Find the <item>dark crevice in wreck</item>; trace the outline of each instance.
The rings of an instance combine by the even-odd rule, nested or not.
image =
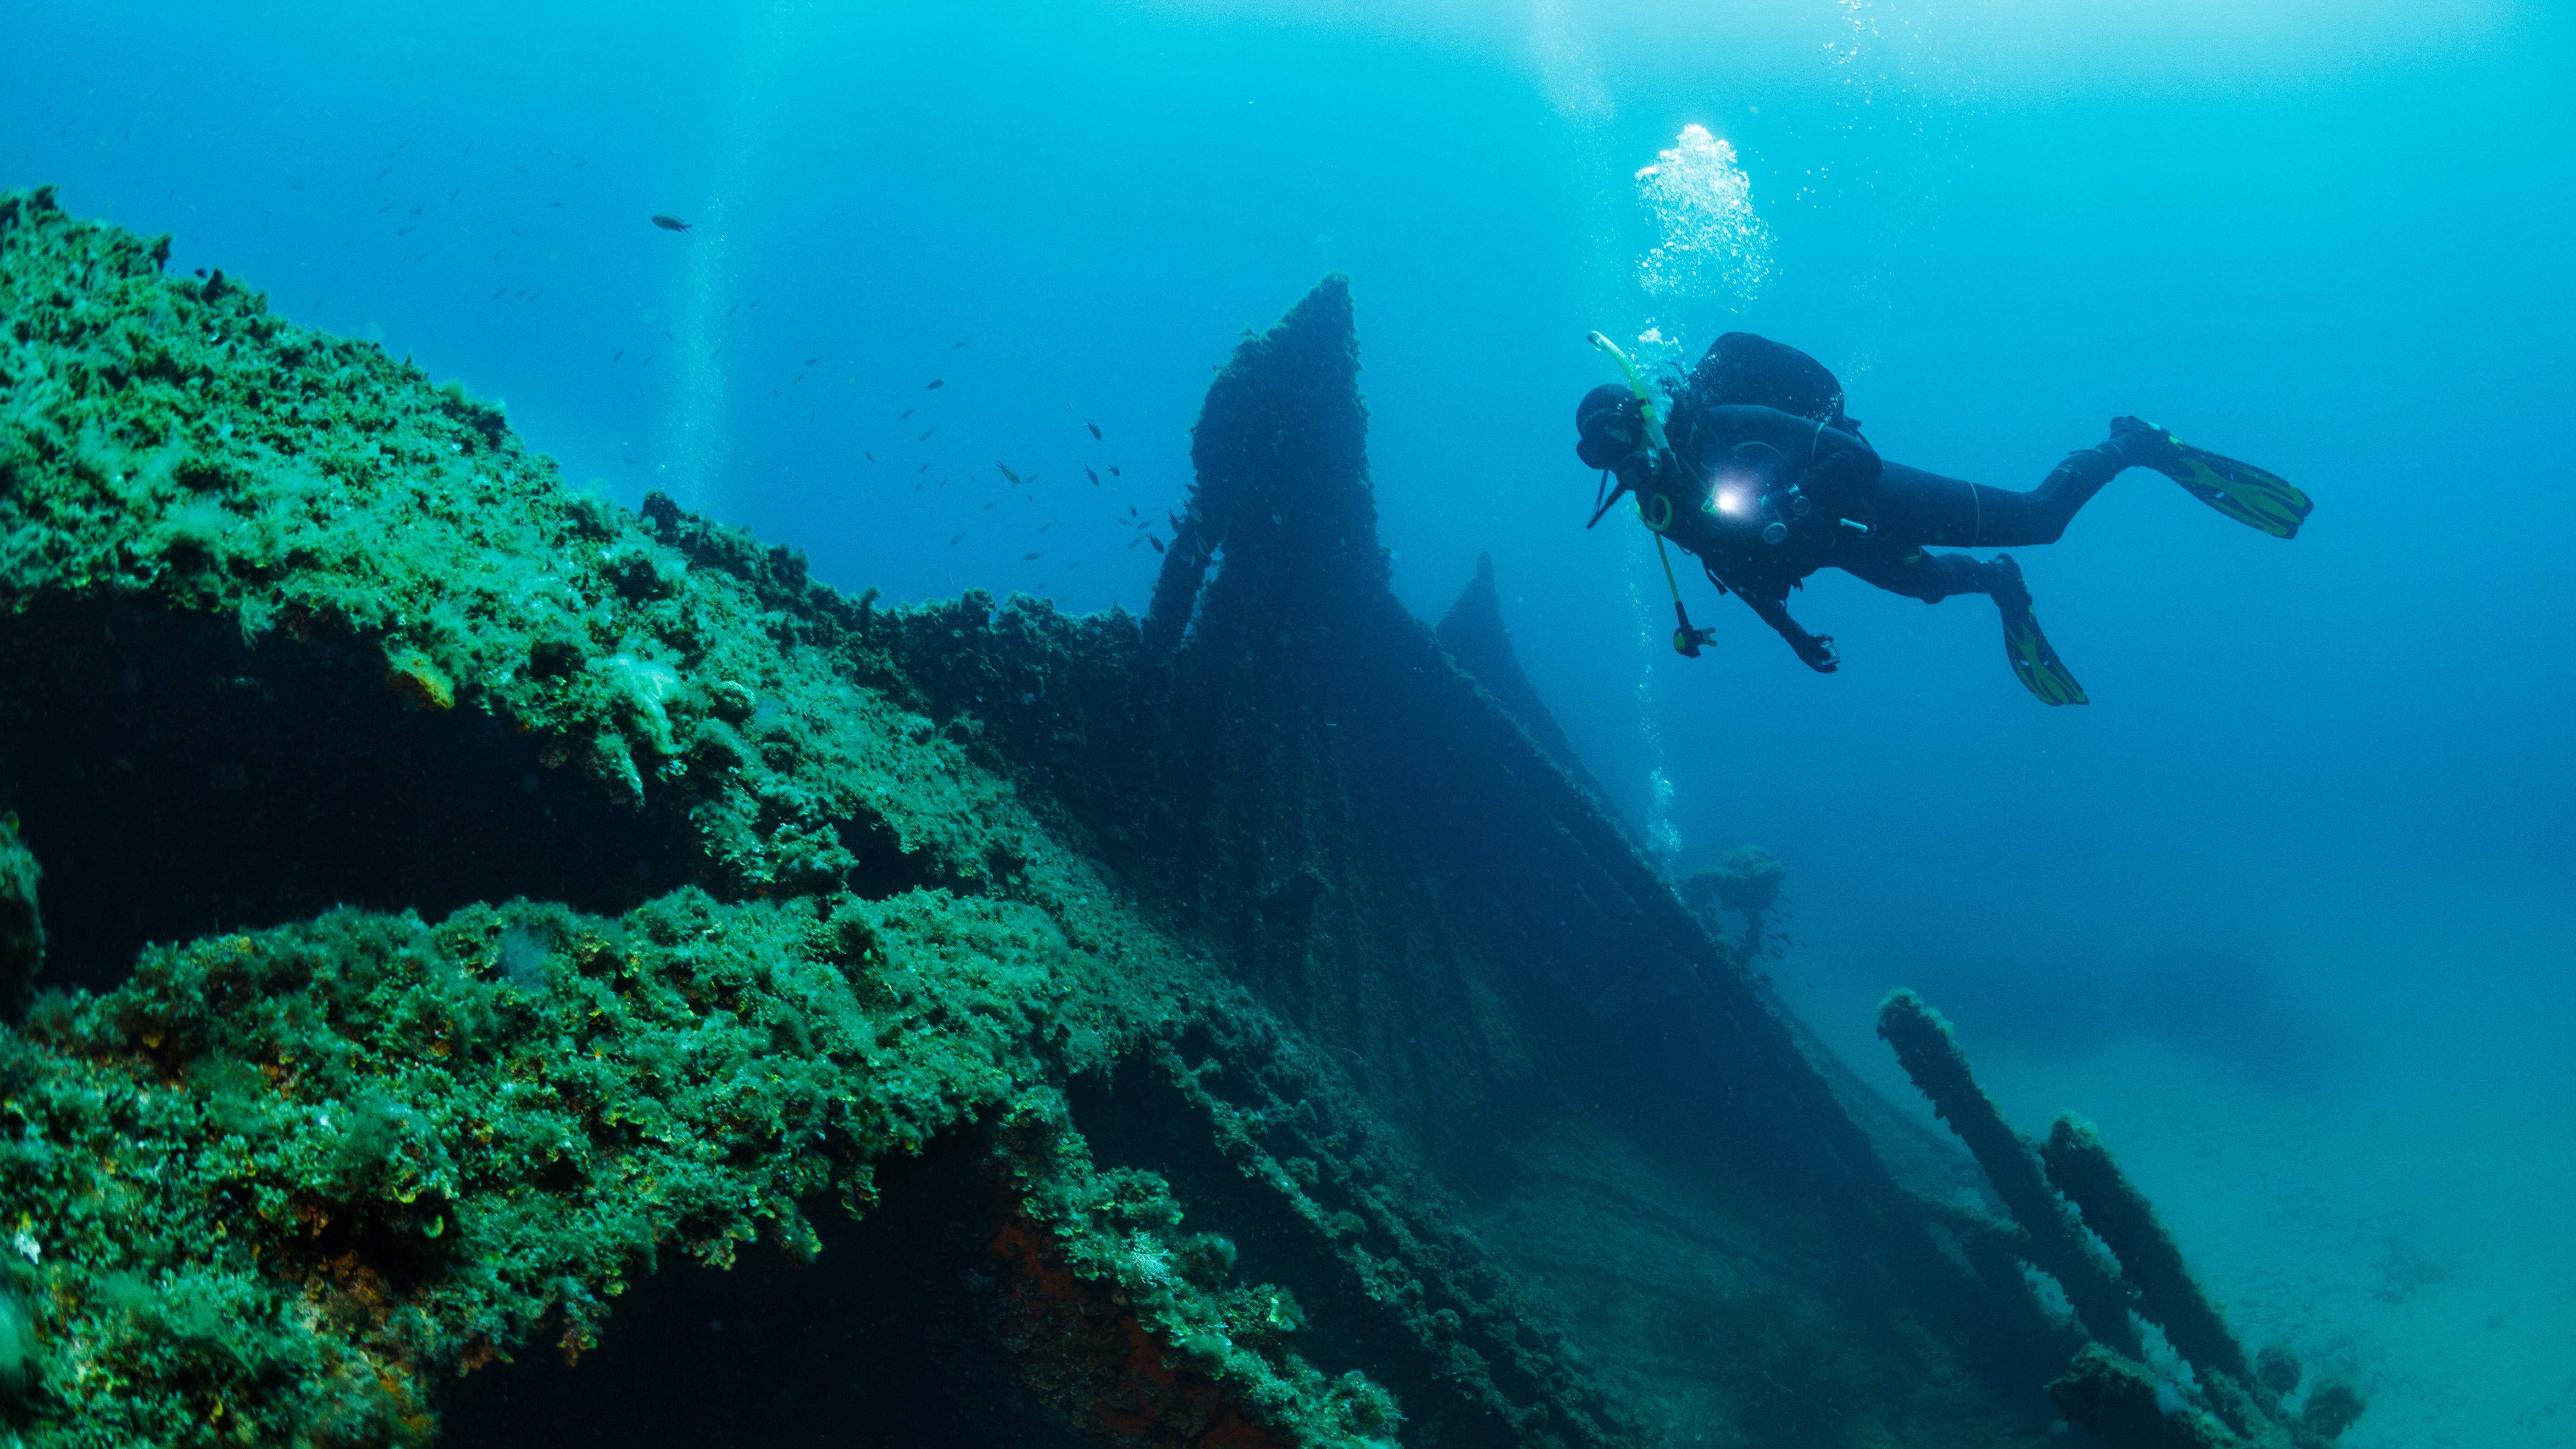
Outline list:
[[[834,821],[836,838],[855,858],[856,863],[841,876],[844,888],[865,899],[880,900],[914,889],[940,889],[956,894],[975,894],[984,888],[985,878],[962,876],[931,851],[905,850],[896,830],[880,816],[856,816]],[[987,863],[990,868],[1006,863]]]
[[[272,634],[251,645],[229,621],[204,615],[114,606],[41,609],[0,621],[0,812],[13,810],[42,868],[47,955],[39,986],[106,988],[124,979],[141,945],[297,920],[339,904],[440,916],[470,901],[525,896],[613,914],[687,882],[697,867],[684,821],[664,802],[638,809],[607,799],[575,770],[547,768],[536,746],[486,714],[418,709],[388,687],[382,652],[365,646]]]
[[[1096,1443],[1038,1400],[1023,1384],[1003,1336],[1004,1309],[994,1248],[1003,1206],[980,1140],[961,1133],[887,1169],[878,1180],[883,1199],[860,1220],[825,1202],[811,1211],[823,1250],[807,1262],[765,1245],[749,1249],[726,1271],[680,1258],[638,1283],[617,1302],[614,1331],[571,1366],[542,1348],[488,1365],[454,1382],[438,1402],[443,1443],[480,1449],[686,1443],[706,1449],[815,1449],[861,1443],[988,1446],[992,1449],[1071,1449]]]

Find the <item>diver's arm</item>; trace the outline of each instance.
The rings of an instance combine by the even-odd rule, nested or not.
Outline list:
[[[1761,619],[1778,633],[1810,668],[1821,673],[1836,672],[1839,662],[1839,656],[1831,637],[1808,634],[1788,613],[1785,598],[1766,599],[1738,589],[1739,594]]]

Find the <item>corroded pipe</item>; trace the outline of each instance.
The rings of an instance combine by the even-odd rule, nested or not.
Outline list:
[[[2034,1147],[2010,1127],[1976,1080],[1946,1021],[1911,991],[1899,989],[1880,1004],[1877,1031],[1890,1044],[1911,1079],[1969,1148],[2027,1238],[2026,1260],[2056,1279],[2091,1337],[2132,1357],[2141,1353],[2141,1340],[2129,1316],[2133,1296],[2111,1267],[2087,1242],[2070,1209],[2045,1180]]]
[[[2204,1375],[2221,1372],[2243,1386],[2255,1382],[2247,1355],[2187,1267],[2178,1248],[2149,1203],[2125,1177],[2091,1123],[2069,1112],[2059,1117],[2040,1153],[2050,1182],[2079,1209],[2084,1222],[2119,1258],[2126,1281],[2137,1291],[2140,1313],[2161,1326],[2174,1349]]]

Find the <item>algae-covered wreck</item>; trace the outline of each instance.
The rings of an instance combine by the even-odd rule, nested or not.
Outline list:
[[[1024,597],[887,609],[814,583],[799,556],[649,498],[641,516],[565,486],[490,407],[379,350],[289,324],[234,280],[163,276],[164,246],[64,214],[45,190],[0,197],[0,810],[0,989],[0,1442],[54,1445],[893,1439],[1151,1445],[2044,1444],[2064,1411],[2124,1443],[2314,1440],[2238,1351],[2192,1355],[2210,1412],[2166,1413],[2133,1316],[2182,1300],[2123,1289],[2117,1262],[2072,1319],[2033,1293],[2034,1229],[1927,1199],[1886,1164],[1963,1174],[1823,1060],[1631,845],[1525,686],[1490,610],[1461,609],[1438,638],[1394,603],[1375,531],[1347,287],[1330,278],[1219,375],[1195,434],[1196,491],[1145,616],[1070,617]]]

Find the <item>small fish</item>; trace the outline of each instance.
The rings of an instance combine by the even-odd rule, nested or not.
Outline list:
[[[491,295],[491,299],[496,301],[506,293],[509,289],[505,287],[498,289]]]
[[[675,216],[664,214],[653,214],[650,219],[652,224],[659,228],[674,232],[686,232],[692,229],[691,224]]]
[[[917,473],[926,474],[929,464],[925,462],[917,468]]]
[[[631,464],[638,464],[639,460],[634,459],[630,456],[620,455],[623,460]]]
[[[872,465],[875,461],[872,452],[865,452],[863,449],[863,455]]]
[[[1116,465],[1108,465],[1108,471],[1113,478],[1122,476],[1121,471]]]
[[[803,365],[810,368],[821,360],[819,357],[807,359]]]
[[[1019,474],[1006,464],[997,461],[996,466],[1005,478],[1014,486],[1019,485],[1022,480]]]
[[[1131,549],[1139,544],[1147,541],[1147,537],[1142,535],[1132,540],[1127,547]]]
[[[966,341],[961,340],[955,344],[953,349],[961,349],[968,345]]]
[[[908,408],[900,415],[899,420],[909,419],[917,409],[915,408]]]
[[[746,306],[746,310],[756,309],[759,304],[760,299],[754,298]]]
[[[1023,561],[1033,561],[1043,557],[1043,551],[1027,553],[1023,555]]]
[[[621,347],[612,357],[612,364],[622,359],[623,351]]]
[[[1098,425],[1085,419],[1085,425],[1096,441],[1102,440],[1102,431]]]
[[[1095,486],[1099,486],[1100,480],[1096,472],[1086,466],[1084,470],[1091,483]]]
[[[1156,537],[1149,534],[1145,537],[1158,554],[1166,552],[1165,545]]]
[[[1138,509],[1136,505],[1131,504],[1129,510],[1129,515],[1133,517],[1138,515]]]
[[[944,379],[934,379],[926,384],[926,390],[936,390],[944,387]]]
[[[966,534],[962,532],[952,536],[950,543],[952,546],[962,541]]]
[[[997,500],[982,505],[982,509],[989,510],[996,506]]]
[[[926,430],[917,437],[917,441],[925,441],[935,433],[936,429],[934,426],[933,428]]]

